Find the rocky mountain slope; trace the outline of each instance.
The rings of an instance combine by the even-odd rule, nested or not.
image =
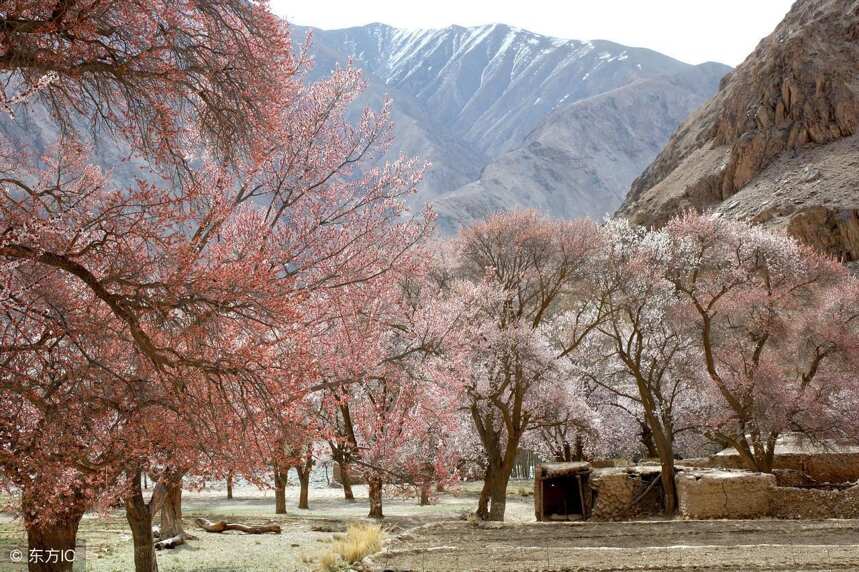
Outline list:
[[[350,58],[365,71],[368,87],[364,102],[378,103],[385,93],[394,99],[395,143],[388,157],[405,153],[420,156],[434,164],[413,206],[429,202],[439,205],[441,229],[448,231],[493,211],[518,206],[533,206],[556,216],[602,216],[617,207],[628,184],[654,156],[683,117],[714,93],[718,79],[731,68],[715,64],[694,67],[647,49],[631,48],[605,41],[560,40],[504,25],[407,31],[378,24],[340,30],[294,29],[298,37],[311,30],[317,75]]]
[[[682,209],[715,210],[731,217],[751,220],[787,230],[799,238],[849,261],[859,260],[859,38],[859,0],[798,0],[783,21],[734,72],[724,79],[717,95],[682,125],[659,156],[634,183],[619,213],[641,223],[659,225]]]
[[[516,208],[532,208],[564,218],[583,217],[600,218],[621,204],[630,183],[656,156],[677,125],[714,93],[727,68],[718,64],[704,64],[673,75],[640,80],[611,91],[560,107],[549,114],[541,124],[525,138],[520,146],[501,155],[486,166],[478,180],[439,198],[434,204],[440,215],[440,224],[448,232],[492,211]]]

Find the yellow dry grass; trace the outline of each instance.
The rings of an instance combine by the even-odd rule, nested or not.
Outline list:
[[[320,567],[322,571],[329,572],[340,569],[343,564],[350,564],[360,561],[366,556],[381,550],[383,538],[383,534],[380,526],[367,523],[350,524],[344,536],[335,537],[330,550],[320,558]]]

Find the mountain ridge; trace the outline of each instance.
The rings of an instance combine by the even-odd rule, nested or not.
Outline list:
[[[646,48],[633,48],[603,40],[587,41],[555,38],[499,23],[473,27],[452,26],[439,29],[402,30],[379,23],[335,30],[296,27],[294,33],[312,32],[317,74],[322,75],[349,57],[365,72],[369,91],[360,103],[379,103],[385,93],[394,99],[395,144],[386,158],[390,159],[402,152],[428,159],[433,165],[411,206],[418,207],[430,201],[439,207],[441,231],[450,232],[500,208],[510,208],[528,203],[521,196],[505,204],[503,197],[478,197],[468,202],[456,197],[475,195],[472,187],[495,161],[503,161],[506,154],[521,148],[562,108],[646,80],[668,81],[670,77],[695,69],[711,69],[713,76],[720,76],[731,68],[717,64],[700,64],[699,68]],[[625,179],[612,185],[610,194],[600,187],[571,190],[599,201],[594,209],[560,208],[546,214],[563,217],[611,213],[620,203],[624,192],[636,174],[624,167]],[[689,91],[695,96],[680,105],[663,116],[669,134],[685,115],[715,91],[715,84],[709,76]],[[528,184],[522,193],[535,194],[536,203],[551,204],[539,198],[558,193],[563,180],[550,187]],[[582,182],[568,179],[565,184],[578,185]],[[457,204],[455,214],[445,204]],[[638,160],[634,167],[643,168],[645,164]]]

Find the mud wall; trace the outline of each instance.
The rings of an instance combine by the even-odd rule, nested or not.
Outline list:
[[[697,519],[740,519],[766,517],[770,512],[771,491],[775,488],[775,476],[768,474],[719,471],[711,472],[692,472],[680,473],[676,479],[680,513],[684,518]]]
[[[794,470],[803,473],[815,481],[822,483],[849,483],[859,481],[859,454],[853,453],[825,453],[823,454],[787,454],[776,457],[774,465],[774,469]],[[738,455],[716,455],[705,459],[693,459],[681,461],[683,465],[702,467],[739,468],[746,468]]]

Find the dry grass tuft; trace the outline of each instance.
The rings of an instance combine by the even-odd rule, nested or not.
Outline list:
[[[333,572],[339,568],[339,558],[337,554],[332,551],[325,554],[321,557],[319,562],[320,566],[320,570],[327,572]]]
[[[367,556],[382,549],[383,534],[380,526],[367,523],[357,523],[349,526],[345,535],[336,535],[330,551],[320,558],[320,569],[326,572],[331,572],[342,569],[346,565],[358,562]]]

